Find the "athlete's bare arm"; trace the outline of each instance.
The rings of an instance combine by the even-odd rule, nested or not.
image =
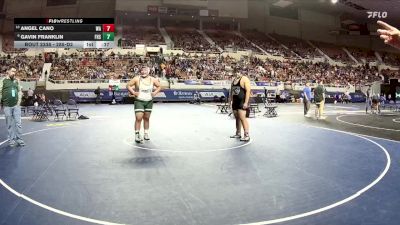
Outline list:
[[[232,103],[233,99],[232,94],[232,84],[229,92],[228,104],[231,109],[232,107]]]
[[[243,77],[242,82],[242,87],[244,87],[245,91],[245,96],[244,109],[247,109],[249,107],[249,103],[251,92],[251,86],[250,81],[247,77]]]
[[[152,78],[154,79],[154,83],[153,84],[156,88],[152,93],[152,95],[153,97],[157,95],[161,90],[161,85],[159,81],[160,80],[156,78]]]
[[[138,95],[138,92],[134,91],[136,90],[137,77],[135,77],[127,83],[127,86],[126,86],[130,94],[131,95],[135,97],[139,96]]]

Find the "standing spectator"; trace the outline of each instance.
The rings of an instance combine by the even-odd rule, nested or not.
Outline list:
[[[324,111],[325,95],[325,88],[323,85],[323,81],[321,80],[319,84],[314,90],[314,98],[316,106],[316,110],[315,113],[317,119],[324,119],[327,118],[323,116]]]
[[[28,95],[28,100],[27,98],[28,102],[28,105],[33,105],[33,100],[34,92],[30,87],[27,93]]]
[[[304,108],[304,116],[307,117],[311,117],[308,114],[311,104],[311,89],[309,83],[306,83],[306,84],[303,90],[304,100],[303,98]]]
[[[99,85],[98,87],[94,92],[96,96],[96,104],[102,103],[101,102],[101,98],[100,94],[101,90]]]
[[[22,146],[26,145],[22,139],[21,107],[20,107],[22,96],[22,89],[18,81],[15,76],[16,72],[15,68],[11,67],[7,72],[7,76],[2,78],[0,81],[0,98],[2,107],[4,107],[4,110],[8,132],[9,146],[13,147],[17,145]]]
[[[371,87],[368,87],[368,88],[365,94],[366,96],[366,106],[365,111],[366,109],[366,114],[368,113],[368,109],[371,108],[372,102],[372,98]]]

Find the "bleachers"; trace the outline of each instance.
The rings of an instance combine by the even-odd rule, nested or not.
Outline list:
[[[190,28],[184,28],[168,27],[166,29],[169,35],[174,43],[174,47],[182,49],[186,51],[209,52],[218,52],[218,50],[215,46],[211,46],[209,42],[200,34],[194,29]]]
[[[377,59],[375,55],[374,51],[373,51],[366,49],[354,47],[346,47],[349,51],[358,61],[363,60],[364,60],[367,62],[373,62],[377,61]]]
[[[284,48],[281,44],[269,38],[269,37],[262,33],[255,30],[248,30],[248,31],[241,32],[246,38],[254,43],[270,54],[276,56],[281,56],[287,58],[294,57],[295,59],[296,55],[288,49]]]
[[[399,67],[400,65],[400,54],[389,53],[381,52],[380,53],[381,57],[384,63],[388,65],[393,66]]]
[[[278,41],[286,46],[294,52],[301,56],[303,58],[309,59],[312,58],[320,56],[320,53],[314,48],[305,41],[301,39],[293,37],[284,36],[284,35],[275,34],[271,34],[272,38],[273,37]]]
[[[205,30],[206,34],[219,46],[223,49],[232,48],[230,49],[239,50],[251,50],[254,52],[261,52],[258,48],[254,47],[251,43],[238,35],[234,32],[230,31],[218,30]]]
[[[320,42],[313,41],[313,42],[316,46],[333,60],[347,64],[353,64],[355,63],[342,48],[343,47],[332,44]]]
[[[161,44],[165,44],[165,41],[159,30],[156,27],[152,26],[125,26],[123,27],[122,40],[122,47],[127,48],[131,47],[135,47],[136,44],[144,44],[152,46],[156,46]]]
[[[2,46],[3,52],[9,54],[14,54],[23,53],[27,51],[29,49],[25,48],[17,48],[19,49],[14,48],[14,38],[12,34],[8,34],[10,35],[3,35]]]

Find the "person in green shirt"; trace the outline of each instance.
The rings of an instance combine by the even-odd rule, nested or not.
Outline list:
[[[324,86],[323,85],[323,81],[321,80],[318,85],[314,90],[314,100],[316,105],[316,109],[315,114],[317,119],[324,119],[327,118],[323,116],[324,110],[325,96],[326,90]]]
[[[6,124],[8,131],[8,136],[9,144],[12,148],[17,145],[22,146],[26,145],[22,139],[21,109],[20,105],[22,97],[22,89],[19,82],[15,76],[16,72],[16,68],[10,68],[7,72],[6,76],[0,78],[0,95],[1,105],[4,110],[6,122]]]

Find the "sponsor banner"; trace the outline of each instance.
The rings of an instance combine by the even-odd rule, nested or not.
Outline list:
[[[225,96],[226,98],[227,94],[222,91],[216,92],[218,91],[202,91],[201,93],[200,91],[200,96],[203,98],[214,98],[215,96],[220,97]]]
[[[73,97],[76,98],[96,98],[96,93],[95,95],[94,91],[76,91],[73,93]]]
[[[203,83],[201,84],[206,85],[214,85],[213,81],[207,80],[205,80],[201,82]]]
[[[163,90],[154,97],[154,101],[191,101],[193,97],[196,92],[200,95],[203,101],[213,101],[215,96],[219,97],[223,96],[228,97],[229,95],[229,90],[225,89],[214,89],[212,90]],[[70,90],[70,98],[74,99],[78,102],[94,102],[97,96],[94,94],[94,90]],[[350,93],[351,101],[355,103],[358,102],[365,102],[366,99],[364,94],[360,93]],[[117,101],[121,102],[123,98],[128,97],[128,91],[124,89],[125,90],[115,91],[115,97]],[[107,102],[107,101],[112,102],[112,93],[107,90],[101,90],[101,100]],[[337,93],[331,92],[326,93],[326,99],[327,103],[333,102]],[[253,90],[252,93],[253,96],[264,96],[264,90]],[[268,95],[275,94],[279,94],[272,90],[267,90]]]
[[[366,96],[364,94],[360,93],[351,93],[350,92],[351,100],[353,103],[360,102],[365,102],[366,100]]]
[[[195,90],[163,90],[154,97],[154,101],[189,101],[193,100],[193,97],[196,92],[201,96],[203,101],[213,101],[215,96],[219,97],[223,96],[228,97],[228,90],[221,89],[219,90],[203,90],[199,91]],[[94,90],[70,90],[70,98],[74,99],[78,102],[94,102],[97,96],[94,94]],[[129,97],[127,90],[114,91],[115,97],[117,102],[122,102],[124,97]],[[112,102],[112,93],[107,90],[102,90],[100,96],[101,94],[101,100],[105,102]]]
[[[185,80],[184,84],[189,85],[201,85],[201,82],[196,80]]]
[[[97,96],[96,95],[93,90],[71,90],[70,93],[70,98],[74,99],[78,102],[94,102]],[[107,90],[101,90],[100,94],[102,101],[112,101],[112,92]],[[115,97],[117,101],[121,101],[123,97],[127,97],[128,95],[128,91],[124,90],[120,91],[115,91]]]
[[[258,86],[277,86],[277,83],[263,82],[257,81],[256,84]]]
[[[223,86],[230,85],[231,83],[231,81],[227,80],[206,80],[202,81],[202,84],[205,85],[214,85]]]

